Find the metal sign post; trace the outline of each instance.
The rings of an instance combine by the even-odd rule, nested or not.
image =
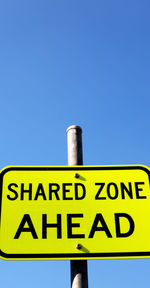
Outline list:
[[[78,126],[74,125],[69,127],[68,126],[67,132],[68,152],[68,165],[83,165],[82,146],[82,129]],[[74,288],[88,288],[88,284],[87,265],[87,261],[85,260],[71,260],[71,287]],[[78,250],[80,247],[80,243],[78,243],[77,248]]]

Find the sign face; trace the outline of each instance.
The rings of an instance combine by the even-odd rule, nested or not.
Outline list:
[[[44,259],[84,259],[137,258],[150,257],[150,172],[148,167],[135,165],[136,166],[80,166],[26,167],[7,167],[2,170],[0,176],[1,189],[0,252],[0,257],[4,259]]]

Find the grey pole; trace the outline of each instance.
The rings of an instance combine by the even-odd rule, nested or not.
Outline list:
[[[69,127],[68,126],[67,132],[68,152],[68,165],[83,165],[82,146],[82,131],[81,127],[74,125]],[[85,260],[72,260],[70,261],[71,267],[71,287],[74,288],[88,288],[88,278],[87,265],[87,261]]]

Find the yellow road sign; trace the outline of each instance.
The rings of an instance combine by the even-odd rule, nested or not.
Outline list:
[[[150,257],[150,187],[149,168],[142,166],[135,165],[135,166],[56,166],[51,167],[47,166],[42,167],[20,166],[5,167],[1,172],[1,209],[0,232],[0,257],[6,259],[93,259]]]

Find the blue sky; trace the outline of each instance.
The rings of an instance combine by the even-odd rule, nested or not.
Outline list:
[[[149,107],[150,103],[150,4],[148,0],[117,0],[96,0],[92,1],[52,0],[25,0],[19,1],[2,0],[0,6],[0,98],[1,108],[0,112],[1,132],[0,148],[1,154],[0,168],[10,165],[67,165],[67,150],[66,131],[67,127],[73,124],[81,125],[83,131],[84,165],[143,164],[150,167]],[[70,287],[69,261],[15,261],[11,262],[0,260],[0,277],[2,287],[43,287]],[[106,261],[94,260],[88,261],[89,271],[89,287],[140,287],[149,285],[149,259],[133,260],[114,260]]]

